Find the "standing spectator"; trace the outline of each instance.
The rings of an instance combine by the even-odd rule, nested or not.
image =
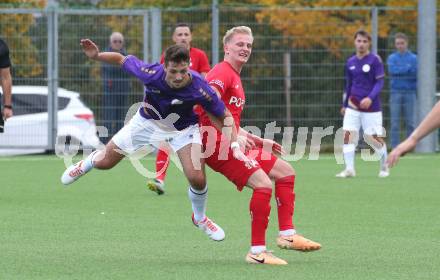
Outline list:
[[[400,157],[411,151],[416,147],[417,143],[427,135],[436,129],[440,127],[440,100],[422,121],[419,125],[407,139],[401,143],[394,149],[391,152],[387,161],[387,164],[391,167],[396,165]]]
[[[129,76],[118,66],[102,63],[102,73],[104,93],[103,97],[102,116],[103,124],[108,130],[108,140],[118,131],[122,128],[126,113],[127,113],[127,93],[130,92],[130,87]],[[125,56],[126,54],[124,48],[124,38],[122,34],[118,32],[113,32],[110,37],[110,44],[106,51],[109,52],[116,52]]]
[[[9,54],[9,49],[6,43],[0,38],[0,81],[2,89],[3,101],[3,109],[0,115],[0,132],[3,132],[4,121],[13,116],[12,105],[12,96],[11,92],[12,86],[12,77],[10,71],[11,64]],[[0,101],[0,107],[1,105],[1,99]]]
[[[344,116],[343,122],[344,138],[343,152],[346,168],[335,176],[342,178],[355,177],[354,163],[356,147],[360,128],[364,129],[364,138],[371,146],[380,157],[380,166],[379,177],[389,177],[389,169],[386,163],[387,155],[387,149],[383,136],[382,115],[380,97],[380,93],[383,87],[384,81],[384,69],[382,61],[378,55],[370,53],[371,37],[366,31],[360,30],[355,33],[354,42],[356,53],[348,59],[345,66],[346,84],[346,95],[341,112]]]
[[[390,98],[389,102],[390,106],[391,128],[390,130],[391,144],[392,148],[394,148],[400,143],[400,123],[401,109],[403,109],[403,113],[406,130],[406,137],[409,137],[415,128],[415,116],[417,80],[417,57],[415,54],[408,50],[408,37],[403,33],[397,33],[395,36],[395,46],[397,51],[391,54],[387,59],[388,69],[390,76]]]
[[[191,46],[192,36],[191,29],[189,25],[185,23],[178,23],[175,28],[172,36],[172,40],[177,44],[181,44],[185,45],[190,52],[190,69],[195,71],[202,75],[203,78],[210,70],[209,60],[205,52],[202,50]],[[158,151],[156,159],[156,178],[147,182],[148,188],[153,191],[160,195],[164,193],[164,182],[168,166],[169,166],[169,157],[170,149],[168,149],[167,145],[163,144]],[[161,59],[161,63],[164,64],[164,56],[162,53]]]

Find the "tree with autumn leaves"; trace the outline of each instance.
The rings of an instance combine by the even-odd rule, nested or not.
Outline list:
[[[361,0],[357,1],[325,0],[298,0],[294,1],[268,0],[249,0],[239,1],[219,0],[220,18],[220,35],[235,24],[250,24],[256,37],[255,52],[249,65],[243,72],[245,87],[252,94],[248,95],[249,104],[258,105],[248,107],[244,117],[261,120],[261,125],[268,119],[285,120],[285,111],[277,109],[269,112],[259,109],[269,104],[274,108],[281,108],[286,105],[282,94],[284,90],[283,53],[292,53],[292,62],[293,84],[292,89],[293,119],[301,123],[292,123],[296,126],[326,126],[325,121],[336,118],[337,110],[329,106],[339,100],[343,86],[342,69],[341,65],[349,54],[353,51],[352,36],[358,28],[371,29],[371,6],[379,7],[379,49],[386,47],[395,32],[402,31],[415,38],[417,24],[417,0]],[[84,59],[77,45],[78,40],[82,37],[94,38],[103,49],[106,45],[111,31],[121,31],[127,39],[127,51],[142,57],[142,18],[138,16],[116,16],[60,15],[59,20],[59,40],[60,86],[81,92],[89,104],[99,104],[100,86],[100,65]],[[211,24],[210,1],[183,0],[179,1],[165,0],[58,0],[59,8],[97,9],[147,9],[153,6],[163,9],[162,16],[162,25],[163,46],[169,45],[173,25],[178,22],[188,22],[193,24],[194,30],[195,45],[204,49],[210,54],[211,46]],[[6,36],[11,43],[11,49],[27,50],[13,53],[13,60],[15,65],[33,65],[18,68],[15,74],[19,77],[44,77],[45,58],[38,55],[40,51],[44,53],[45,44],[37,44],[31,36],[37,34],[42,41],[46,35],[44,25],[44,18],[37,18],[33,15],[2,15],[0,22],[2,36]],[[34,7],[43,8],[47,1],[30,1],[8,0],[9,3],[33,3]],[[170,7],[183,8],[170,10]],[[388,7],[400,7],[392,9]]]
[[[255,20],[260,23],[265,23],[288,38],[300,38],[296,40],[290,40],[286,39],[286,43],[293,48],[306,48],[323,47],[335,55],[340,55],[343,47],[351,43],[351,34],[361,27],[370,29],[371,23],[370,11],[366,9],[361,12],[355,12],[343,8],[364,7],[396,7],[413,8],[417,6],[417,0],[362,0],[354,1],[332,0],[294,0],[290,1],[280,0],[246,0],[240,2],[241,6],[246,5],[257,5],[262,8],[255,12]],[[37,51],[29,35],[29,31],[35,23],[35,17],[31,14],[3,14],[0,23],[2,37],[8,38],[11,49],[24,48],[27,52],[12,53],[15,64],[35,65],[29,70],[18,70],[16,74],[22,76],[33,76],[40,75],[43,69],[36,57]],[[82,0],[78,1],[66,0],[60,0],[56,2],[62,7],[124,9],[141,8],[145,9],[155,6],[163,8],[172,7],[209,7],[209,2],[205,1],[185,0],[176,1],[166,0]],[[416,11],[409,12],[404,10],[385,10],[380,17],[379,26],[379,37],[386,38],[394,30],[399,30],[399,22],[416,22]],[[118,30],[128,33],[127,37],[140,38],[131,42],[130,50],[141,49],[141,27],[128,29],[130,18],[125,17],[111,16],[101,23],[105,25],[111,30]],[[13,7],[44,8],[48,0],[33,0],[29,1],[15,0],[4,0],[1,7]],[[210,20],[207,16],[205,25],[200,24],[195,31],[195,38],[199,38],[198,34],[207,34],[210,30]],[[179,22],[179,17],[176,12],[172,17],[164,16],[163,21],[172,25],[171,21]],[[405,26],[405,33],[416,34],[416,25]],[[236,1],[223,0],[219,2],[220,7],[236,4]],[[327,11],[318,10],[323,7],[335,8]],[[229,21],[239,21],[241,18],[230,18]],[[340,40],[337,36],[344,36],[346,40]],[[206,37],[207,45],[210,39]]]
[[[330,0],[300,1],[261,0],[263,1],[253,1],[268,8],[256,13],[256,19],[261,23],[266,22],[281,32],[287,37],[300,38],[300,40],[291,40],[291,47],[296,48],[304,48],[323,47],[331,53],[337,55],[341,55],[341,49],[352,44],[352,35],[359,29],[371,30],[371,7],[384,8],[379,10],[379,23],[378,34],[379,38],[386,38],[396,31],[403,31],[411,36],[416,33],[416,24],[409,25],[406,23],[413,23],[417,22],[416,14],[417,0],[386,0],[376,1],[372,0],[354,1]],[[388,7],[395,7],[395,9],[385,9]],[[322,7],[330,8],[322,11]]]

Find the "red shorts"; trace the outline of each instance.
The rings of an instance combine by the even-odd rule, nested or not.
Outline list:
[[[245,154],[249,159],[254,159],[253,164],[245,164],[245,162],[235,159],[233,156],[232,150],[228,147],[228,153],[226,158],[225,154],[221,159],[219,155],[220,145],[218,142],[214,153],[206,159],[206,164],[215,171],[220,173],[236,185],[237,189],[241,192],[251,175],[259,169],[261,169],[267,174],[271,171],[277,159],[277,157],[261,148],[256,148],[252,150],[245,152]],[[203,143],[205,150],[205,143]]]

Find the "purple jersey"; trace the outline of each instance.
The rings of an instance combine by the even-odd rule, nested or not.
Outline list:
[[[367,112],[376,112],[381,111],[381,106],[379,94],[383,86],[384,75],[384,67],[381,58],[377,55],[371,53],[360,59],[355,55],[354,55],[348,59],[345,67],[346,87],[346,97],[344,103],[344,107],[350,107],[357,110]],[[365,97],[369,97],[372,101],[371,106],[365,110],[360,108],[359,105],[360,101]]]
[[[180,118],[173,124],[176,129],[181,130],[198,123],[198,117],[193,111],[194,105],[200,105],[208,112],[217,117],[223,116],[225,112],[225,104],[220,100],[215,92],[197,72],[191,70],[192,80],[188,85],[183,88],[177,89],[170,88],[165,79],[166,74],[161,64],[147,64],[135,57],[130,55],[125,58],[122,69],[135,76],[143,82],[145,90],[143,101],[150,106],[144,106],[139,109],[140,114],[145,118],[158,120],[167,118],[167,116],[173,113],[177,114]]]

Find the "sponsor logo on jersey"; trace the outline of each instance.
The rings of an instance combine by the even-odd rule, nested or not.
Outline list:
[[[229,99],[229,104],[233,104],[237,107],[241,107],[245,104],[245,100],[241,98],[237,98],[236,96],[231,96],[230,101]]]
[[[351,70],[355,70],[356,68],[356,66],[354,65],[352,66],[350,66],[349,69]]]
[[[362,67],[362,71],[366,73],[368,73],[369,72],[371,68],[369,64],[364,64]]]
[[[213,80],[209,82],[210,85],[214,85],[214,84],[218,86],[223,90],[224,90],[224,85],[223,81],[219,80]]]

